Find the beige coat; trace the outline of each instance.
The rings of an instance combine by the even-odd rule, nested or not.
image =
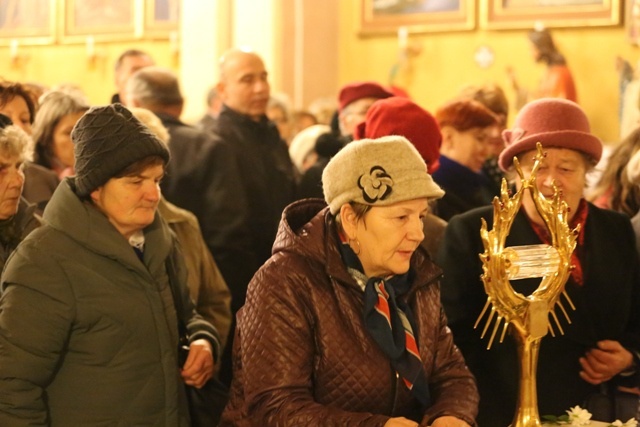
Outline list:
[[[196,306],[197,312],[206,320],[213,324],[219,332],[221,349],[226,345],[231,323],[231,314],[230,305],[231,297],[228,287],[203,239],[197,219],[191,212],[180,208],[163,199],[159,205],[158,210],[170,227],[176,234],[184,255],[188,274],[188,284],[190,295]]]

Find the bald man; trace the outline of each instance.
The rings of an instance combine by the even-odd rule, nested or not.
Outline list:
[[[281,139],[275,124],[269,121],[265,114],[270,92],[267,72],[261,57],[251,50],[235,49],[225,52],[220,61],[220,80],[217,87],[223,106],[213,130],[214,134],[227,143],[234,151],[240,172],[243,195],[249,202],[248,217],[244,225],[251,235],[250,247],[252,256],[237,260],[237,268],[222,272],[232,294],[232,309],[233,315],[244,304],[247,286],[254,273],[270,256],[282,210],[290,203],[294,201],[295,191],[294,168],[289,156],[287,146]],[[225,380],[223,371],[229,360],[223,357],[221,372],[221,379]]]

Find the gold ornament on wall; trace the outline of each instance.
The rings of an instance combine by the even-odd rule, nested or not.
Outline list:
[[[561,300],[562,295],[573,310],[575,308],[564,288],[571,270],[571,254],[575,248],[579,227],[571,230],[568,225],[568,206],[560,197],[558,189],[554,186],[554,195],[549,201],[540,193],[536,185],[536,174],[545,155],[539,142],[533,168],[529,177],[525,178],[516,157],[513,161],[521,183],[520,189],[510,198],[505,179],[502,183],[501,195],[493,200],[494,213],[493,228],[489,231],[483,218],[480,232],[485,251],[480,256],[483,266],[482,280],[488,299],[475,325],[476,329],[481,321],[486,316],[486,323],[482,333],[483,339],[491,329],[487,350],[489,350],[502,324],[499,341],[502,342],[508,330],[516,341],[519,359],[519,393],[515,415],[511,427],[536,427],[541,426],[537,405],[536,370],[541,340],[548,332],[556,336],[549,318],[553,319],[559,333],[564,334],[557,315],[557,309],[571,323],[566,309]],[[531,196],[539,213],[550,233],[551,245],[537,245],[505,247],[506,239],[527,191]],[[540,284],[532,294],[526,296],[514,290],[509,280],[542,277]]]

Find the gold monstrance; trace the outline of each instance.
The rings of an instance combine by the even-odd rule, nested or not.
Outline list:
[[[520,188],[510,199],[505,179],[502,183],[500,198],[495,197],[493,201],[494,212],[493,229],[488,232],[486,221],[482,219],[481,236],[485,250],[480,256],[483,264],[482,280],[488,297],[485,306],[476,322],[475,328],[488,311],[488,317],[482,334],[483,338],[494,321],[493,328],[487,349],[491,346],[501,323],[503,323],[500,339],[501,343],[508,329],[516,341],[520,365],[519,395],[514,418],[511,427],[541,427],[537,404],[536,373],[540,342],[548,331],[555,337],[548,315],[553,318],[560,334],[564,333],[554,310],[558,306],[570,324],[570,319],[560,299],[563,294],[571,308],[575,309],[564,288],[571,270],[570,257],[575,247],[579,227],[571,231],[567,223],[568,205],[560,199],[558,190],[554,183],[554,196],[548,201],[539,191],[536,185],[536,174],[545,155],[539,142],[531,176],[525,179],[516,157],[514,163],[522,184]],[[504,247],[514,219],[520,208],[525,191],[529,191],[536,207],[551,235],[551,245],[540,245]],[[513,290],[510,281],[530,277],[542,277],[541,283],[531,295],[525,296]]]

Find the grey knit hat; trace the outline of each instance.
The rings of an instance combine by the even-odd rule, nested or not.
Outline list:
[[[444,195],[444,191],[436,184],[428,173],[426,164],[414,146],[403,136],[386,136],[378,139],[364,139],[351,142],[331,159],[325,168],[322,177],[324,196],[332,214],[337,213],[342,205],[351,201],[374,206],[385,206],[399,202],[421,198],[438,199]]]
[[[84,197],[132,164],[149,156],[160,156],[167,164],[170,157],[167,147],[151,131],[132,115],[130,111],[120,104],[116,103],[106,106],[92,108],[83,115],[73,128],[71,138],[74,144],[76,180],[76,191],[79,196]]]

